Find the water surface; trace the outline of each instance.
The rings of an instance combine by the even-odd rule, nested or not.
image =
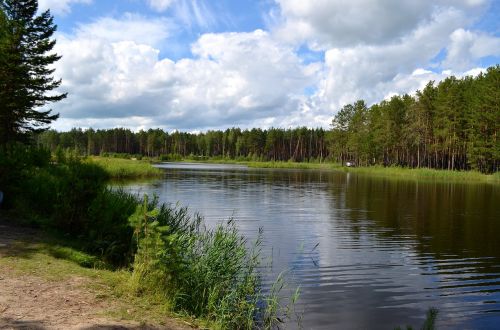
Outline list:
[[[391,329],[399,325],[420,326],[428,307],[439,308],[438,329],[495,329],[500,327],[500,185],[429,182],[383,178],[349,173],[312,170],[249,169],[244,166],[166,163],[159,166],[165,170],[164,178],[154,182],[134,183],[127,186],[131,191],[158,195],[162,202],[180,203],[203,215],[210,227],[233,216],[243,234],[250,238],[255,237],[260,226],[264,229],[266,254],[272,255],[273,271],[290,270],[290,280],[301,288],[299,310],[303,311],[302,326],[307,329]]]

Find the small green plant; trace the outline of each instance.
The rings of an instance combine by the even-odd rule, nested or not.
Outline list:
[[[435,308],[430,308],[427,313],[426,318],[426,319],[420,329],[423,330],[434,330],[435,328],[435,323],[437,318],[438,312],[439,311]],[[403,329],[409,330],[413,330],[413,327],[409,326],[406,326],[406,328],[397,327],[395,330],[405,330]]]

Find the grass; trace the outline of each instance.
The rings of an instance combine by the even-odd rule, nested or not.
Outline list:
[[[119,287],[123,288],[123,292],[158,308],[184,314],[212,324],[214,328],[257,328],[261,323],[275,325],[287,315],[279,315],[282,309],[277,308],[276,299],[261,291],[259,242],[251,249],[247,249],[247,240],[241,236],[232,220],[213,229],[207,229],[199,215],[192,216],[183,208],[158,203],[158,199],[140,201],[137,196],[106,188],[106,180],[111,176],[122,178],[126,177],[157,174],[162,172],[145,162],[114,158],[83,158],[58,152],[53,163],[48,161],[50,154],[44,153],[44,163],[34,162],[19,172],[19,180],[11,184],[11,209],[16,219],[25,218],[28,222],[53,232],[66,239],[63,244],[37,245],[32,253],[42,253],[61,260],[67,260],[79,266],[129,270],[128,280],[120,279]],[[19,158],[32,159],[30,152],[21,150]],[[272,301],[274,307],[270,308],[265,301]],[[43,255],[36,258],[43,261]]]
[[[127,267],[118,269],[104,262],[97,256],[83,252],[79,247],[79,241],[57,233],[32,233],[33,241],[27,239],[13,248],[15,253],[0,260],[0,269],[14,269],[21,274],[29,274],[53,281],[62,281],[75,276],[86,278],[92,285],[88,289],[107,300],[113,308],[106,312],[112,316],[141,322],[150,321],[159,321],[166,316],[175,315],[189,321],[215,329],[239,329],[274,328],[284,320],[294,316],[289,313],[298,296],[298,290],[294,295],[293,300],[284,305],[279,293],[284,284],[283,277],[278,278],[273,290],[266,292],[261,291],[260,239],[248,250],[246,238],[240,235],[233,220],[212,229],[206,229],[200,216],[190,216],[187,209],[160,205],[154,200],[149,202],[147,196],[128,220],[134,229],[133,244],[137,246],[134,261]],[[123,196],[117,192],[117,197]]]
[[[348,172],[386,177],[425,180],[442,180],[458,182],[477,182],[500,183],[500,173],[498,172],[494,174],[488,175],[475,171],[458,171],[442,170],[423,168],[414,169],[397,167],[391,167],[374,166],[370,167],[349,168],[345,167],[341,169]]]
[[[326,162],[302,162],[280,161],[242,161],[230,159],[206,159],[201,161],[197,161],[192,159],[186,159],[182,161],[209,163],[231,164],[244,165],[253,168],[297,169],[326,170],[331,170],[385,177],[424,180],[442,180],[460,182],[477,182],[500,183],[500,171],[489,175],[474,171],[455,171],[424,168],[413,169],[394,166],[394,167],[373,166],[365,167],[348,167],[342,166],[336,163]]]
[[[104,169],[109,176],[116,179],[144,178],[155,177],[159,177],[163,174],[161,170],[152,166],[152,164],[146,161],[130,159],[99,157],[95,156],[89,158],[89,161],[96,164]]]
[[[86,254],[78,250],[61,245],[61,241],[52,239],[45,234],[37,233],[37,242],[20,240],[10,249],[15,252],[4,257],[0,258],[0,269],[10,270],[19,276],[27,275],[34,276],[50,282],[62,282],[75,277],[84,279],[82,289],[95,294],[97,299],[103,301],[108,308],[97,313],[117,319],[135,321],[141,324],[163,324],[167,318],[180,320],[184,323],[200,326],[208,325],[205,321],[195,320],[186,315],[173,313],[166,299],[158,295],[139,296],[131,293],[130,286],[131,272],[125,269],[113,271],[101,268],[96,264],[92,267],[88,267],[90,262],[95,261],[95,257]]]
[[[274,328],[280,324],[281,320],[294,317],[288,313],[296,299],[285,305],[278,295],[280,288],[270,292],[261,291],[260,247],[261,241],[260,235],[251,248],[247,248],[247,240],[238,232],[233,219],[212,229],[204,228],[201,216],[190,216],[185,208],[175,209],[165,206],[156,207],[155,202],[149,203],[146,195],[143,203],[129,219],[135,227],[135,237],[138,247],[134,262],[131,280],[134,292],[139,295],[152,295],[159,294],[168,300],[173,309],[210,322],[214,328],[227,329],[237,329]],[[276,283],[283,283],[283,278],[278,278]]]

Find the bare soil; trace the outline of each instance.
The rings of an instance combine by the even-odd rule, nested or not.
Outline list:
[[[68,279],[60,281],[49,280],[33,274],[21,274],[13,268],[0,266],[0,329],[34,329],[38,330],[53,329],[83,329],[87,330],[108,329],[192,329],[191,327],[183,324],[177,320],[165,319],[162,325],[144,324],[126,320],[118,320],[103,316],[115,304],[124,304],[119,301],[115,302],[108,299],[99,298],[99,293],[89,288],[88,282],[93,280],[77,276],[72,276]],[[15,257],[23,251],[20,251],[38,240],[39,233],[34,230],[9,225],[0,219],[0,258],[9,257]]]

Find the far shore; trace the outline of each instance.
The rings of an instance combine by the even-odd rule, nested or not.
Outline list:
[[[227,164],[244,165],[253,168],[297,169],[304,169],[334,171],[340,171],[352,173],[389,177],[424,180],[442,180],[458,182],[483,182],[500,184],[500,172],[493,174],[485,174],[475,171],[463,171],[441,170],[425,168],[415,168],[393,167],[373,166],[347,167],[336,163],[326,162],[303,162],[281,161],[239,161],[241,160],[215,158],[199,159],[186,158],[179,160],[173,160],[170,162],[186,162],[216,164]]]

